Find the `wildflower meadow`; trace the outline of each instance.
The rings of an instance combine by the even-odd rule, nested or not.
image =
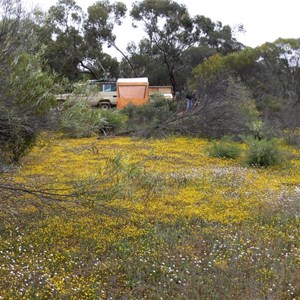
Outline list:
[[[257,299],[300,299],[300,229],[300,149],[281,145],[288,157],[287,161],[279,165],[261,168],[246,165],[244,156],[246,145],[237,144],[242,154],[234,160],[210,156],[208,150],[211,142],[200,138],[172,137],[161,139],[137,139],[126,137],[69,139],[53,134],[42,134],[35,146],[14,170],[3,175],[9,182],[14,183],[14,188],[6,187],[1,206],[0,219],[0,299]]]

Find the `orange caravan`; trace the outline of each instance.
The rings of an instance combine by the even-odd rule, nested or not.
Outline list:
[[[131,103],[131,104],[138,105],[142,105],[148,102],[149,98],[149,84],[148,79],[147,77],[144,77],[140,78],[119,78],[117,81],[117,108],[120,109],[124,108],[126,106]]]

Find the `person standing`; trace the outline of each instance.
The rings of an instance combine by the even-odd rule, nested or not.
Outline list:
[[[193,99],[191,95],[187,94],[186,97],[186,110],[188,111],[192,109],[193,103]]]

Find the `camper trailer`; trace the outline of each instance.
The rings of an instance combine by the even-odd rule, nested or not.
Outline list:
[[[130,104],[137,105],[142,105],[148,102],[149,98],[149,87],[148,78],[146,77],[143,77],[139,78],[119,78],[117,81],[117,109],[121,109],[125,107]]]
[[[83,84],[79,84],[75,90],[71,93],[65,94],[60,94],[56,96],[58,102],[62,103],[66,102],[73,103],[80,100],[84,100],[93,107],[99,107],[103,109],[107,109],[115,107],[122,109],[130,104],[137,105],[143,105],[147,103],[155,93],[159,93],[168,99],[173,99],[172,94],[172,86],[149,86],[148,77],[142,77],[140,78],[119,78],[117,81],[113,80],[89,80]]]

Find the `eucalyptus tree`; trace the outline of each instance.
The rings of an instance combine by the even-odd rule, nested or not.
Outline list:
[[[135,74],[132,70],[130,66],[124,58],[120,64],[120,72],[126,77],[131,77],[135,76],[144,77],[148,77],[151,85],[169,85],[168,74],[166,68],[163,68],[159,59],[153,52],[153,49],[148,39],[144,39],[140,40],[138,44],[133,43],[135,42],[130,43],[127,47],[127,52],[130,58],[131,64],[134,66]]]
[[[245,32],[242,24],[237,25],[235,28],[232,28],[228,25],[224,25],[219,21],[214,22],[209,18],[202,15],[195,15],[194,20],[195,26],[197,26],[200,33],[199,40],[199,45],[202,47],[206,46],[207,47],[215,50],[219,53],[224,55],[241,50],[243,48],[244,48],[243,44],[237,41],[236,36],[238,33]]]
[[[263,84],[261,81],[260,88],[261,92],[259,96],[259,104],[265,113],[266,121],[273,126],[278,126],[282,129],[288,129],[293,130],[300,126],[300,39],[279,39],[272,43],[267,43],[258,48],[260,55],[258,62],[260,66],[260,76],[264,76]]]
[[[116,25],[119,26],[122,24],[122,19],[125,17],[127,9],[125,4],[121,2],[116,2],[112,4],[107,0],[102,1],[98,1],[92,5],[87,8],[88,14],[86,21],[84,23],[85,37],[86,43],[95,49],[96,48],[100,47],[105,43],[109,47],[114,47],[122,56],[127,62],[130,66],[135,76],[137,75],[131,62],[125,53],[120,49],[116,43],[116,35],[112,32]]]
[[[194,69],[193,87],[197,89],[201,101],[208,99],[212,104],[216,98],[217,100],[216,87],[221,82],[225,82],[228,76],[244,85],[251,93],[251,97],[254,101],[248,107],[249,113],[253,116],[252,121],[248,124],[255,134],[276,134],[283,130],[293,131],[300,126],[300,39],[279,39],[272,43],[266,43],[259,47],[255,48],[246,48],[238,52],[232,53],[226,56],[214,56]]]
[[[75,0],[59,0],[55,5],[51,6],[47,12],[34,10],[32,19],[35,26],[34,30],[37,37],[37,51],[43,50],[44,57],[49,65],[56,73],[73,81],[81,79],[83,74],[89,74],[90,77],[95,78],[102,77],[108,70],[115,75],[118,71],[118,62],[103,52],[102,44],[97,43],[93,40],[88,39],[83,26],[86,18],[86,16],[81,7],[76,4]]]
[[[152,57],[159,61],[159,65],[163,65],[167,70],[169,81],[173,88],[174,94],[178,89],[177,75],[185,73],[185,69],[186,65],[183,61],[183,54],[193,47],[197,47],[202,44],[212,48],[214,47],[219,51],[226,53],[230,51],[237,50],[240,46],[233,37],[230,26],[222,26],[222,22],[214,23],[208,18],[201,16],[192,17],[189,13],[185,5],[176,2],[171,0],[142,0],[144,1],[134,3],[130,14],[134,22],[134,27],[141,23],[146,34],[152,49]],[[232,45],[232,49],[226,45],[228,44]]]
[[[279,39],[272,43],[267,43],[259,47],[260,53],[260,57],[259,61],[261,65],[265,67],[268,71],[270,75],[269,77],[275,77],[280,88],[280,96],[291,99],[295,102],[300,103],[300,39]],[[279,93],[278,89],[279,87],[274,85],[272,87],[272,91],[277,94]]]
[[[81,8],[76,3],[74,0],[59,0],[56,5],[51,6],[46,14],[40,17],[41,22],[37,32],[38,32],[40,42],[46,46],[44,50],[44,56],[51,68],[59,74],[72,80],[77,80],[80,76],[80,71],[77,66],[84,60],[84,55],[82,49],[84,45],[84,41],[82,35],[82,23],[84,18],[84,14]]]
[[[240,77],[244,83],[250,88],[264,122],[266,126],[274,130],[279,128],[283,129],[294,128],[300,125],[300,39],[279,39],[271,43],[266,43],[254,49],[248,48],[236,53],[230,55],[224,58],[229,68],[235,71],[236,76]]]

